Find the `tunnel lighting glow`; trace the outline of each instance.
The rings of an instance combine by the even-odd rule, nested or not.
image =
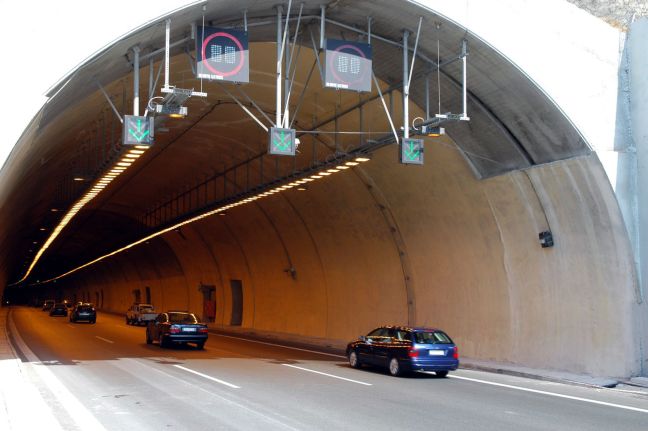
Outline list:
[[[67,225],[85,205],[93,199],[109,184],[118,176],[124,172],[127,168],[150,147],[138,145],[129,151],[133,154],[126,154],[90,187],[88,191],[77,201],[73,204],[57,225],[52,231],[50,235],[35,255],[27,270],[21,279],[13,284],[17,284],[26,280],[43,254]],[[55,212],[60,211],[56,208],[51,208],[50,211]],[[81,181],[86,179],[77,180],[81,176],[73,178],[76,181]],[[40,228],[42,232],[46,228]]]
[[[344,165],[340,165],[336,167],[336,169],[341,170],[345,170],[351,168],[348,166]]]
[[[38,230],[42,231],[46,231],[46,228],[42,227]]]
[[[287,184],[278,186],[272,189],[264,191],[195,216],[187,219],[172,226],[162,229],[136,241],[97,258],[62,274],[47,280],[36,282],[42,284],[57,280],[101,261],[122,252],[169,232],[179,231],[181,227],[214,215],[225,216],[227,210],[246,204],[250,203],[268,196],[296,187],[298,191],[305,191],[309,189],[302,184],[309,183],[348,168],[345,166],[332,169],[314,174],[309,177],[305,177]],[[345,165],[350,166],[355,166],[362,162],[371,160],[365,157],[359,157],[352,161],[346,162]],[[25,279],[33,267],[37,259],[35,259],[27,273],[20,282]],[[56,229],[57,234],[65,226],[60,224]],[[102,188],[106,185],[98,183],[95,187]],[[81,200],[78,204],[80,209],[85,203]],[[48,241],[50,244],[53,234]],[[45,247],[38,252],[41,254]],[[143,150],[149,147],[142,147]],[[99,192],[94,192],[95,195]]]
[[[73,180],[78,182],[85,181],[85,178],[79,176],[75,176],[73,179]]]

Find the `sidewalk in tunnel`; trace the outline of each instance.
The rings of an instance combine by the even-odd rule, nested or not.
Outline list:
[[[55,418],[51,409],[46,402],[43,395],[28,375],[21,359],[12,344],[8,321],[9,317],[9,308],[2,306],[0,310],[0,429],[8,431],[30,431],[42,429],[63,430]]]

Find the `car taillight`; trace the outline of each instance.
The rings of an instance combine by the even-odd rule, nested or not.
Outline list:
[[[181,332],[181,328],[180,327],[175,325],[171,325],[169,331],[171,333],[179,333]]]
[[[458,348],[457,346],[454,347],[453,358],[455,359],[459,359]]]
[[[409,348],[408,351],[408,356],[412,358],[420,356],[419,355],[419,351],[413,348]]]
[[[208,333],[208,328],[199,328],[198,331],[200,333]]]

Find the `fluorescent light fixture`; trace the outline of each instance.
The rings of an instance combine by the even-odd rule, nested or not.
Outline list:
[[[39,283],[47,283],[64,277],[119,253],[143,243],[147,242],[151,239],[176,230],[183,226],[216,214],[220,216],[225,216],[227,210],[297,186],[297,190],[302,191],[308,190],[304,184],[326,176],[331,175],[331,172],[319,172],[308,177],[266,191],[203,213],[185,220],[174,225],[160,230],[123,247],[113,251],[57,276]],[[56,227],[55,232],[39,252],[21,281],[27,277],[38,259],[44,250],[65,225],[61,223]],[[84,198],[77,203],[74,208],[76,212],[91,199],[91,191]],[[349,161],[344,164],[348,166],[355,166],[362,162],[371,160],[365,157],[359,157],[354,161]],[[338,172],[341,169],[349,169],[345,166],[339,166],[335,168],[328,171]],[[65,219],[71,219],[74,214],[67,213]],[[98,184],[93,187],[101,189],[106,185]],[[144,149],[149,148],[145,146],[140,146]]]
[[[122,151],[137,151],[132,154],[127,154],[113,166],[112,166],[88,189],[84,195],[73,204],[62,218],[38,251],[21,279],[13,284],[17,284],[26,280],[43,254],[67,225],[85,205],[93,199],[111,182],[134,162],[145,151],[150,147],[146,145],[136,145],[134,149],[127,150],[128,147],[123,147]],[[79,176],[74,178],[75,181],[83,181],[84,179]],[[58,212],[58,208],[51,208],[50,212]],[[46,229],[40,228],[41,232]]]

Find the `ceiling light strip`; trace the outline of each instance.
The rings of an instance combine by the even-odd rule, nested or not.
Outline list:
[[[169,232],[176,230],[184,226],[195,222],[216,214],[221,214],[229,209],[261,199],[272,195],[276,193],[288,190],[298,185],[300,181],[309,182],[326,177],[334,173],[345,171],[340,166],[335,167],[334,172],[324,171],[306,178],[300,179],[290,183],[279,185],[273,188],[258,192],[257,194],[243,198],[237,201],[206,212],[160,230],[125,246],[97,258],[73,269],[57,276],[36,284],[43,284],[60,279],[108,258]],[[345,162],[349,165],[355,166],[359,164],[371,160],[366,157],[356,157],[354,161]]]
[[[30,265],[22,278],[16,282],[9,285],[13,286],[26,280],[43,254],[80,210],[99,194],[108,184],[125,171],[126,167],[131,165],[136,158],[141,156],[148,146],[137,146],[129,151],[125,151],[115,164],[115,166],[108,169],[93,185],[67,212],[63,217],[42,246],[36,254]]]

